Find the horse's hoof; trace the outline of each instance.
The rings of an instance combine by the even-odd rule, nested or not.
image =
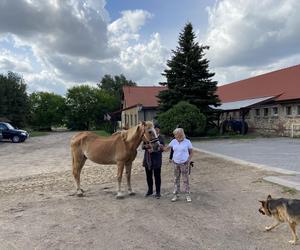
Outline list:
[[[84,193],[82,189],[80,190],[78,190],[76,194],[78,197],[83,197],[84,195]]]
[[[124,199],[124,195],[122,193],[118,193],[116,196],[116,199]]]
[[[131,196],[137,195],[136,194],[136,193],[132,191],[130,191],[127,193]]]

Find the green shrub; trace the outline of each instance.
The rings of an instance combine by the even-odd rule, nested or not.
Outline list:
[[[112,123],[108,121],[104,122],[102,122],[100,126],[99,124],[96,128],[98,130],[103,130],[110,134],[112,134],[114,132],[114,128]]]
[[[160,125],[162,134],[171,135],[173,131],[178,125],[183,128],[186,134],[190,136],[195,136],[203,133],[206,125],[206,117],[199,110],[196,106],[184,101],[177,104],[166,112],[158,115],[158,121]]]
[[[218,136],[219,135],[219,131],[217,127],[211,127],[206,131],[206,135],[209,136]]]

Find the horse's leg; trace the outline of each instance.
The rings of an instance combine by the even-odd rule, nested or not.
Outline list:
[[[116,198],[118,199],[123,198],[124,198],[124,196],[121,191],[121,184],[122,178],[124,167],[124,162],[117,162],[118,171],[117,176],[118,185]]]
[[[86,159],[86,158],[81,151],[80,153],[79,150],[73,149],[72,150],[72,158],[73,172],[73,176],[74,176],[77,188],[76,193],[79,196],[83,196],[83,190],[81,189],[80,182],[80,177],[81,171],[85,163]]]
[[[127,179],[128,193],[130,195],[134,195],[136,194],[132,191],[131,182],[131,176],[132,162],[128,162],[130,163],[126,163],[125,168],[126,166],[126,175]]]

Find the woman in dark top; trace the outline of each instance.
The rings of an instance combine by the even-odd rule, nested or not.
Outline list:
[[[161,177],[162,155],[162,148],[164,147],[160,147],[157,151],[154,151],[150,144],[143,144],[142,148],[145,150],[143,164],[144,168],[145,167],[148,189],[147,194],[146,192],[145,197],[147,197],[153,194],[153,174],[154,176],[156,192],[155,196],[158,200],[161,196],[160,192],[161,184]],[[160,126],[157,124],[154,125],[159,141],[161,145],[165,145],[163,137],[160,134]]]

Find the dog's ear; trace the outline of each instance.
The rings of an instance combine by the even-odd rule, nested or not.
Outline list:
[[[146,126],[146,122],[144,121],[143,121],[140,123],[144,126]]]
[[[263,207],[264,207],[264,206],[266,202],[266,201],[259,200],[259,201]]]
[[[271,200],[272,198],[270,194],[269,194],[267,198],[267,200]]]

